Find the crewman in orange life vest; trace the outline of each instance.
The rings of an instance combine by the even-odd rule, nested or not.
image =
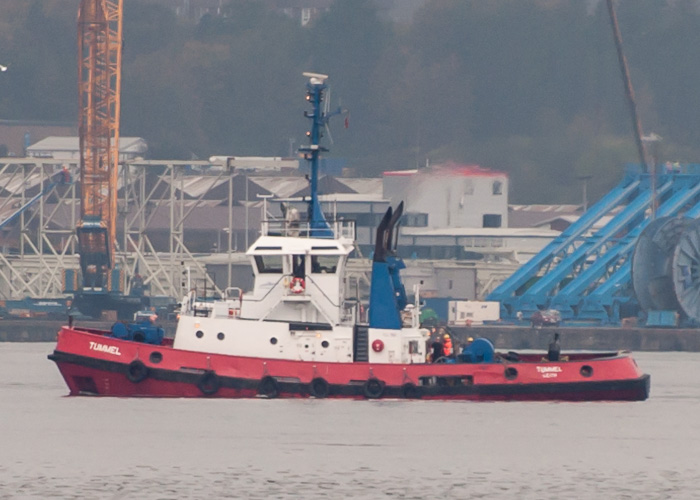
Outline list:
[[[452,342],[450,336],[446,333],[443,337],[443,343],[444,355],[449,357],[452,353]]]

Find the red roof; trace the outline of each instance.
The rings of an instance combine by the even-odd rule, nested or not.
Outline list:
[[[385,176],[411,176],[417,173],[419,171],[414,169],[412,170],[405,170],[391,171],[387,171],[383,172],[384,177]]]
[[[475,164],[469,165],[463,165],[452,162],[436,165],[424,169],[414,170],[409,170],[387,171],[382,174],[385,176],[411,176],[426,173],[450,176],[483,177],[508,176],[505,172],[488,169]]]

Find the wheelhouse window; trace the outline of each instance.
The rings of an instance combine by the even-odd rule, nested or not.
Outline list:
[[[255,260],[258,273],[265,274],[282,274],[283,270],[282,260],[282,256],[278,255],[255,255]]]
[[[334,274],[337,272],[339,257],[330,255],[329,256],[315,255],[311,257],[312,273],[329,274]]]

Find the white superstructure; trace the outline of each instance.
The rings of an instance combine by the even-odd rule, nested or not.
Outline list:
[[[246,251],[254,271],[254,288],[245,294],[238,288],[229,288],[222,299],[214,301],[197,300],[195,291],[191,291],[183,300],[174,345],[176,349],[232,355],[308,361],[394,363],[425,363],[427,332],[418,327],[419,307],[412,304],[402,313],[404,328],[393,330],[372,328],[359,322],[361,313],[357,299],[345,297],[344,275],[348,257],[353,249],[354,224],[350,220],[333,223],[334,238],[308,237],[314,232],[308,227],[302,227],[297,223],[263,224],[263,235]]]
[[[389,207],[377,229],[377,245],[374,260],[368,325],[362,323],[359,299],[351,300],[345,297],[345,270],[348,258],[354,247],[355,229],[353,220],[328,222],[321,210],[318,194],[318,172],[321,129],[327,127],[330,116],[342,113],[342,109],[331,112],[321,106],[328,76],[316,73],[303,73],[308,78],[306,99],[314,109],[304,115],[311,120],[310,144],[299,149],[310,163],[310,197],[308,201],[308,222],[301,222],[298,210],[284,206],[285,220],[277,223],[262,222],[261,237],[246,251],[254,271],[254,287],[248,294],[236,288],[226,290],[225,297],[215,301],[198,300],[196,291],[191,291],[183,300],[174,345],[174,349],[257,358],[340,363],[425,363],[426,339],[419,327],[420,308],[417,289],[415,305],[409,304],[399,274],[404,265],[397,256],[393,232],[403,211],[403,202],[395,212]]]

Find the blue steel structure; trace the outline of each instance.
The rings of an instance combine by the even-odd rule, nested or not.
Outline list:
[[[700,217],[700,164],[680,165],[672,166],[660,166],[654,183],[651,174],[643,172],[638,166],[628,166],[620,183],[542,250],[494,290],[486,299],[501,302],[501,317],[506,320],[527,319],[537,310],[552,309],[559,311],[563,322],[580,323],[618,324],[622,316],[631,315],[638,308],[631,282],[631,259],[639,235],[651,221],[651,203],[655,200],[657,217],[682,215],[692,218]],[[591,230],[606,215],[610,219],[596,231]]]
[[[369,310],[369,326],[373,328],[392,329],[400,329],[402,325],[401,316],[401,311],[405,309],[408,303],[406,292],[400,276],[400,271],[406,267],[404,262],[397,254],[396,240],[394,235],[398,234],[397,224],[403,213],[403,202],[401,202],[395,212],[389,207],[377,228],[375,249],[373,258]]]

